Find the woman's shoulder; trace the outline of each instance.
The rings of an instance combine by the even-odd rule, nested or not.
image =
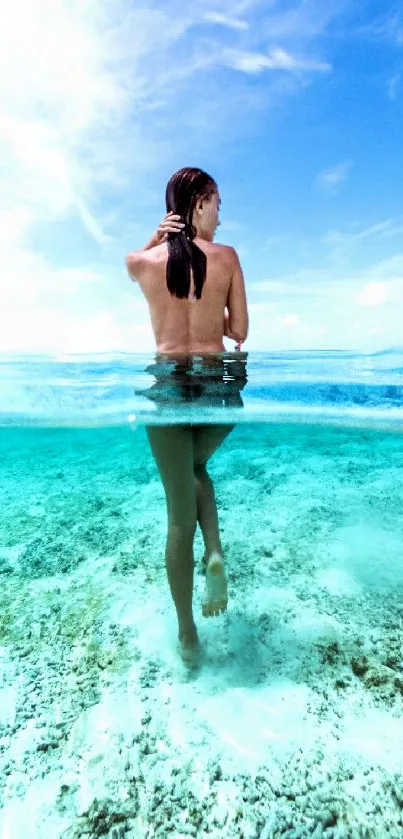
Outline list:
[[[212,242],[205,240],[200,239],[196,239],[195,244],[202,248],[206,253],[227,259],[233,259],[235,254],[236,254],[235,250],[232,246],[218,242]]]

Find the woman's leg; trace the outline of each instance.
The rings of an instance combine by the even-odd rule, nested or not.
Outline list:
[[[197,507],[194,474],[193,444],[192,429],[188,426],[148,426],[146,430],[153,455],[160,473],[166,496],[168,521],[168,530],[166,546],[166,564],[169,583],[178,618],[180,639],[186,644],[197,640],[197,632],[194,622],[192,606],[194,566],[193,544],[197,521]]]
[[[205,547],[204,565],[207,566],[209,555],[216,553],[222,554],[222,547],[220,542],[218,516],[213,484],[206,468],[207,461],[233,429],[234,425],[216,425],[204,426],[193,426],[194,466],[195,483],[197,502],[197,517],[203,536]]]
[[[212,553],[217,553],[222,554],[222,549],[219,532],[218,516],[215,496],[213,484],[204,464],[194,467],[195,484],[197,501],[197,516],[199,525],[202,532],[205,548],[205,553],[203,561],[205,566],[208,561],[208,556]]]
[[[202,606],[202,612],[205,617],[214,616],[226,610],[228,600],[227,581],[222,553],[222,549],[219,532],[218,516],[213,485],[206,468],[206,462],[235,426],[199,426],[193,429],[195,482],[197,501],[197,513],[205,544],[204,564],[206,572],[206,588]]]

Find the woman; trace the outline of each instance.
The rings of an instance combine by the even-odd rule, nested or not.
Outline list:
[[[248,315],[243,274],[236,251],[231,247],[212,243],[218,223],[220,199],[217,184],[208,174],[198,168],[183,168],[172,176],[166,188],[166,215],[148,244],[142,250],[130,253],[125,260],[131,279],[137,280],[148,302],[158,352],[169,358],[192,359],[192,355],[215,354],[224,352],[223,335],[240,344],[245,341],[248,331]],[[206,468],[207,461],[234,427],[226,425],[148,426],[147,432],[152,452],[158,467],[166,494],[168,521],[166,560],[169,583],[178,616],[180,651],[183,660],[189,663],[197,662],[200,648],[192,607],[194,562],[193,545],[197,522],[201,528],[205,545],[206,590],[202,610],[205,617],[216,615],[227,609],[227,582],[219,533],[218,518],[213,486]]]

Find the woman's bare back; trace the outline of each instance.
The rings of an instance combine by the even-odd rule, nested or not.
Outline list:
[[[196,238],[194,243],[205,252],[207,259],[207,273],[200,300],[194,297],[194,285],[192,275],[189,296],[186,300],[171,296],[166,283],[166,269],[168,257],[168,245],[164,243],[142,253],[135,266],[135,276],[148,303],[153,330],[158,351],[169,353],[190,353],[223,352],[225,348],[223,342],[225,326],[225,311],[228,307],[231,337],[239,341],[245,340],[248,325],[246,298],[242,270],[235,250],[231,247]]]

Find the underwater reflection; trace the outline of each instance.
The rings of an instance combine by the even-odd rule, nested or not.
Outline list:
[[[215,353],[176,355],[157,353],[154,362],[145,368],[144,372],[154,377],[155,383],[150,388],[135,391],[135,395],[141,395],[162,406],[171,407],[191,404],[207,408],[243,407],[243,400],[241,394],[247,383],[247,361],[248,353],[238,351],[231,353]]]

